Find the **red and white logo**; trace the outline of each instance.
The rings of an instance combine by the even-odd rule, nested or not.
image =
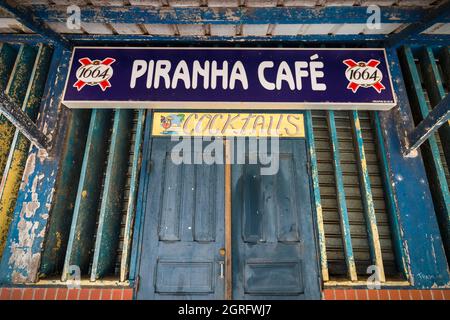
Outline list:
[[[116,60],[112,58],[106,58],[102,60],[92,60],[86,57],[79,60],[81,66],[77,69],[76,74],[77,80],[73,86],[79,91],[86,85],[92,86],[99,85],[103,92],[112,85],[109,81],[113,74],[113,69],[110,65],[116,61]]]
[[[379,94],[385,87],[381,82],[383,77],[382,72],[376,67],[381,63],[378,60],[372,59],[367,62],[359,61],[361,62],[356,62],[351,59],[347,59],[342,62],[348,67],[345,72],[345,75],[349,82],[347,89],[351,89],[354,94],[358,89],[360,87],[366,88],[373,87]]]

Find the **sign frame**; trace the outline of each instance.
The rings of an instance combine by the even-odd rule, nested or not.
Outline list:
[[[231,110],[228,112],[222,111],[218,112],[201,110],[197,111],[187,110],[154,110],[152,117],[152,122],[151,133],[152,137],[170,137],[174,136],[181,137],[246,137],[269,138],[273,137],[282,138],[306,138],[305,119],[304,112],[254,112]]]
[[[62,103],[69,108],[80,109],[105,108],[144,109],[175,109],[182,110],[186,109],[229,110],[339,110],[356,110],[379,111],[389,110],[398,104],[398,100],[397,95],[394,89],[393,82],[385,48],[289,48],[285,47],[281,48],[237,47],[138,47],[110,46],[106,47],[92,46],[76,46],[73,47],[62,97]],[[389,88],[392,93],[392,102],[373,102],[367,103],[343,102],[276,102],[270,101],[266,102],[228,101],[162,101],[155,100],[141,101],[107,101],[91,100],[77,101],[65,99],[72,67],[74,63],[74,57],[76,49],[109,49],[146,50],[150,49],[167,50],[264,50],[284,51],[286,50],[297,51],[310,51],[314,50],[321,51],[340,50],[371,51],[375,50],[382,51],[386,66]]]

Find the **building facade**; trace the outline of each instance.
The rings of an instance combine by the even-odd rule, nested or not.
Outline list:
[[[370,1],[206,0],[182,0],[0,1],[0,86],[1,90],[0,147],[0,299],[365,299],[449,299],[450,163],[449,101],[450,73],[450,1],[398,0],[375,2]],[[117,82],[121,59],[81,61],[72,57],[80,47],[102,51],[128,48],[124,56],[147,49],[172,50],[182,58],[249,49],[263,54],[313,50],[379,50],[385,52],[387,73],[383,74],[384,93],[391,84],[395,103],[388,107],[343,106],[332,101],[316,107],[302,105],[287,107],[275,99],[289,99],[279,95],[267,95],[268,103],[256,105],[240,97],[237,105],[217,100],[206,102],[168,92],[174,78],[159,77],[172,104],[155,104],[156,97],[130,108],[127,100],[138,99],[130,94],[117,108],[110,102],[106,107],[93,96],[79,108],[70,108],[69,94],[91,90],[118,96],[127,90]],[[226,118],[240,117],[239,133],[233,134],[234,141],[212,137],[180,155],[192,157],[190,162],[173,163],[172,152],[177,143],[168,132],[182,128],[185,136],[211,136],[196,133],[203,119],[209,119],[209,128],[224,128]],[[277,123],[276,130],[285,130],[277,142],[278,171],[271,175],[260,174],[267,165],[260,158],[252,163],[252,140],[259,144],[263,137],[244,128],[257,128],[259,120],[261,125]],[[156,79],[146,75],[158,65],[146,60],[134,70],[148,89],[152,84],[156,96]],[[219,141],[220,145],[213,153],[233,162],[208,164],[194,159],[204,157],[209,144]],[[81,67],[103,64],[103,82],[94,82]],[[237,70],[233,84],[230,77],[225,89],[246,84]],[[180,70],[178,84],[195,81]],[[245,146],[239,162],[238,141]],[[283,80],[288,78],[288,71],[278,71]],[[359,93],[377,89],[362,86]],[[333,86],[344,85],[335,77]]]

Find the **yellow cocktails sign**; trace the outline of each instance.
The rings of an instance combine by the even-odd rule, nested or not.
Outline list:
[[[196,112],[187,113],[185,112],[154,112],[152,136],[225,136],[242,137],[246,136],[255,137],[280,137],[303,138],[305,135],[303,114],[287,113],[271,114],[273,113],[218,113]]]

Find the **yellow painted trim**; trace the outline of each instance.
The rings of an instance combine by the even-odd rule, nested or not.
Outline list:
[[[368,283],[365,281],[347,281],[343,280],[345,281],[330,281],[324,282],[323,286],[327,288],[332,287],[343,286],[354,287],[367,286]],[[401,280],[399,281],[388,281],[382,282],[380,283],[381,287],[396,286],[411,286],[411,283],[407,281]]]
[[[17,140],[11,150],[12,154],[12,159],[10,167],[5,169],[4,181],[2,181],[2,192],[0,198],[0,233],[1,237],[0,242],[0,253],[2,252],[6,243],[6,238],[10,224],[12,220],[14,210],[23,173],[29,150],[29,142],[21,133],[15,133],[18,134]]]

